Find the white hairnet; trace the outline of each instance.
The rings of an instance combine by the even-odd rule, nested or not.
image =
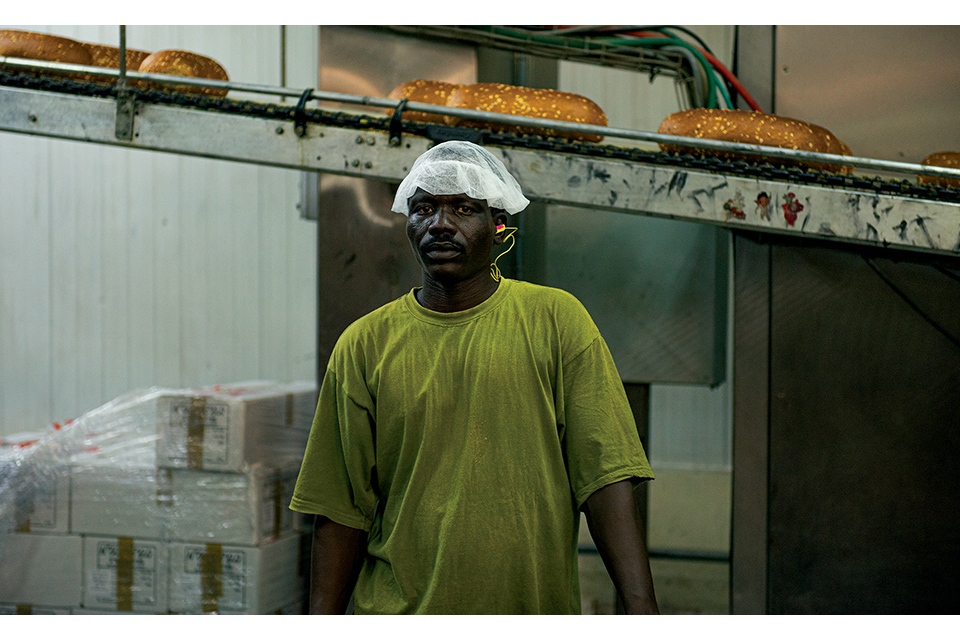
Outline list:
[[[489,207],[505,210],[509,214],[520,213],[530,202],[523,195],[520,186],[501,161],[483,148],[467,141],[448,141],[429,149],[416,160],[410,172],[399,186],[391,211],[409,215],[408,200],[420,188],[432,195],[450,195],[465,194],[471,198],[485,200]]]

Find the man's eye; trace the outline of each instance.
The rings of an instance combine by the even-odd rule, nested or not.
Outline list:
[[[417,205],[413,208],[413,212],[417,214],[423,215],[428,214],[432,211],[432,207],[428,205],[422,204],[424,205]]]
[[[476,212],[475,211],[472,207],[466,206],[462,206],[458,208],[458,213],[462,215],[471,215]]]

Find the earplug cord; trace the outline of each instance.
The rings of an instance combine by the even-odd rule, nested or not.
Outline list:
[[[504,251],[497,256],[491,265],[491,277],[497,282],[501,281],[502,275],[496,263],[502,257],[511,250],[512,250],[516,242],[514,235],[518,229],[515,227],[503,227],[501,230],[508,232],[504,239],[505,242],[508,238],[511,242],[510,246]]]

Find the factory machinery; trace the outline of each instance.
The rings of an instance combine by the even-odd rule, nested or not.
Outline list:
[[[418,156],[436,142],[457,138],[480,142],[502,159],[533,202],[702,223],[733,230],[733,494],[731,540],[731,612],[736,613],[910,613],[950,611],[960,591],[956,558],[960,543],[960,519],[945,517],[960,510],[960,475],[952,471],[960,444],[956,397],[960,369],[955,308],[958,301],[956,258],[960,253],[960,189],[920,184],[918,174],[960,179],[960,170],[858,157],[820,154],[482,112],[362,95],[185,78],[0,57],[0,131],[286,168],[312,175],[329,174],[399,184]],[[686,106],[735,108],[723,86],[737,87],[698,70],[700,55],[673,38],[565,39],[560,31],[518,33],[502,27],[384,27],[390,33],[453,41],[549,58],[600,64],[675,78]],[[404,110],[604,136],[599,144],[405,120]],[[213,88],[265,99],[243,100],[131,87],[139,81]],[[742,154],[752,160],[729,161],[659,151],[659,143]],[[358,310],[339,307],[320,319],[332,336]],[[797,160],[853,166],[848,175],[796,168]],[[704,315],[725,328],[726,311]],[[627,392],[654,379],[633,376]],[[82,74],[86,80],[69,79],[54,73]],[[695,322],[682,336],[704,330]],[[639,343],[634,326],[627,337]]]
[[[214,98],[192,94],[129,88],[137,80],[171,84],[171,76],[0,57],[0,130],[11,132],[318,172],[399,182],[417,157],[435,142],[460,138],[484,144],[496,152],[519,180],[530,200],[581,207],[702,222],[750,231],[808,237],[950,255],[960,253],[960,190],[917,184],[917,174],[960,178],[960,170],[871,159],[671,136],[662,134],[466,110],[385,98],[196,79],[175,79],[180,84],[297,99],[297,104]],[[565,131],[604,135],[603,143],[572,142],[555,138],[503,134],[401,120],[404,109],[504,124],[544,126]],[[637,143],[667,143],[746,154],[757,161],[728,161],[639,149]],[[781,166],[778,160],[837,162],[857,168],[855,174],[843,175]],[[325,102],[383,108],[383,118],[321,108]],[[640,59],[633,62],[655,74],[680,74],[681,67]],[[96,81],[86,82],[55,77],[55,72],[80,73]],[[599,62],[609,65],[617,52],[603,52]],[[577,60],[600,55],[589,50]]]

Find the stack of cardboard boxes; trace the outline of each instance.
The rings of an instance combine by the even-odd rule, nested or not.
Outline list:
[[[311,383],[279,384],[259,382],[183,391],[155,389],[121,398],[26,446],[0,448],[0,522],[3,549],[0,553],[0,613],[111,613],[240,614],[301,613],[305,594],[309,539],[303,519],[288,509],[316,405],[316,386]]]

